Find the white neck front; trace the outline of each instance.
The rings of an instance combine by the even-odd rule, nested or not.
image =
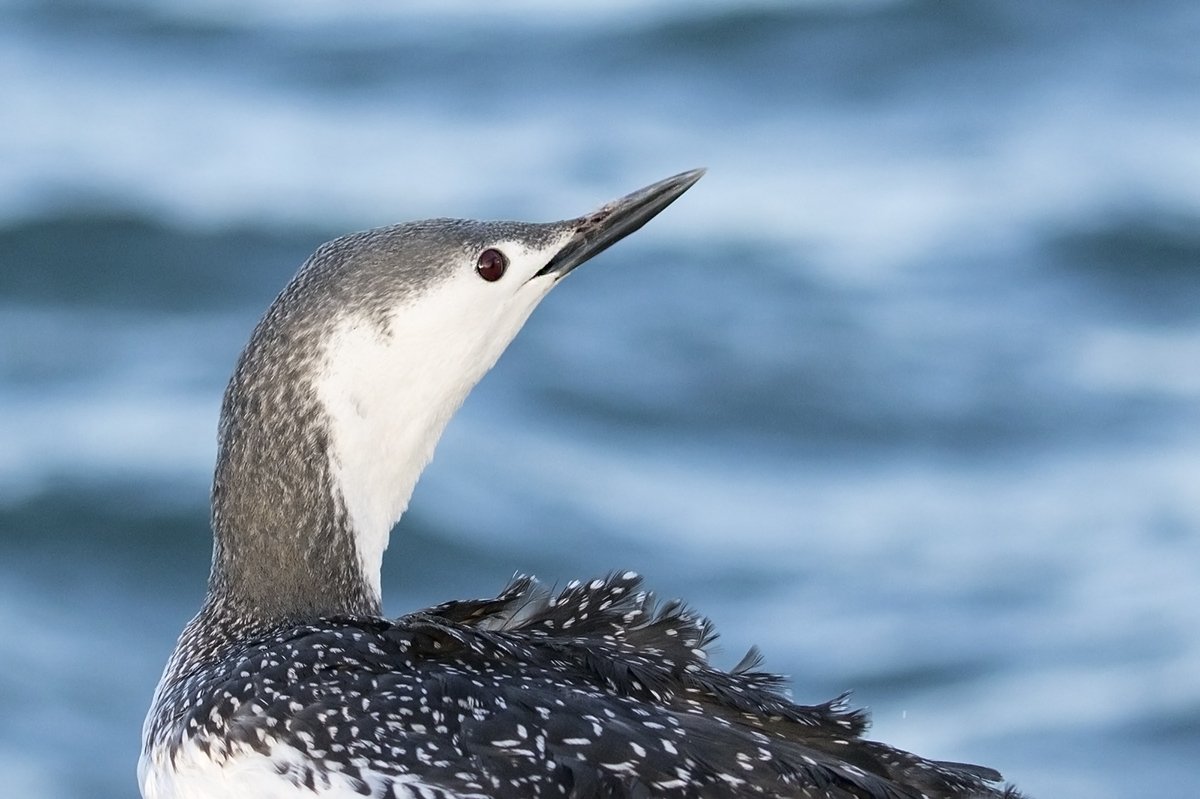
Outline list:
[[[431,292],[395,310],[384,325],[378,319],[350,313],[340,318],[328,340],[316,387],[330,423],[330,459],[335,488],[339,491],[353,529],[360,565],[376,596],[380,596],[380,568],[391,530],[406,509],[419,476],[432,457],[445,426],[481,377],[490,369],[549,288],[548,281],[503,304],[483,302],[472,308],[451,285]]]

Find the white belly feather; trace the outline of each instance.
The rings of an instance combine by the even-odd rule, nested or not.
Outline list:
[[[357,789],[357,781],[335,772],[313,778],[314,790],[291,778],[304,773],[304,757],[293,747],[276,744],[267,755],[251,749],[215,760],[190,741],[178,751],[172,760],[162,747],[142,753],[137,770],[143,799],[296,799],[303,797],[326,799],[363,799],[363,793]],[[464,795],[423,783],[416,775],[383,776],[366,773],[365,778],[371,789],[371,796],[380,799],[467,799]]]

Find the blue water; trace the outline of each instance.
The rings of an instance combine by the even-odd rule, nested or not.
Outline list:
[[[219,394],[256,317],[314,245],[344,231],[425,216],[560,219],[682,169],[707,165],[710,175],[645,230],[578,272],[548,300],[452,424],[389,548],[384,578],[388,611],[494,591],[518,569],[555,581],[635,567],[664,595],[685,597],[719,624],[726,666],[756,642],[805,702],[848,690],[874,713],[874,736],[930,756],[992,764],[1034,797],[1200,796],[1200,6],[1191,1],[888,0],[579,2],[346,4],[239,0],[2,1],[0,16],[0,795],[132,798],[141,718],[174,637],[201,600],[208,559],[206,506]]]

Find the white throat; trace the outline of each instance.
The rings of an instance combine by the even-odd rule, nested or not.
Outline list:
[[[493,288],[469,272],[445,281],[394,309],[383,326],[378,317],[350,312],[340,317],[327,340],[316,387],[330,423],[330,458],[335,490],[340,492],[354,533],[361,569],[376,595],[380,597],[380,568],[391,530],[404,512],[421,473],[431,459],[445,426],[478,381],[493,365],[553,284],[552,278],[528,281],[499,303]],[[525,250],[526,257],[540,257]]]

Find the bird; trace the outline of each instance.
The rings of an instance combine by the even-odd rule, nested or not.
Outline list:
[[[652,184],[579,217],[547,223],[436,219],[381,227],[336,238],[318,247],[270,306],[251,334],[222,398],[211,503],[213,553],[206,595],[199,612],[185,627],[166,665],[144,724],[137,776],[143,799],[300,798],[452,799],[494,797],[805,797],[809,799],[1017,799],[1020,794],[989,767],[923,758],[865,737],[869,718],[842,697],[810,706],[791,701],[783,678],[764,670],[756,648],[728,671],[709,662],[714,626],[681,602],[658,600],[635,572],[620,571],[555,587],[518,575],[494,598],[450,601],[393,619],[382,614],[380,567],[393,525],[399,520],[447,422],[553,287],[579,266],[638,229],[691,188],[705,172],[697,168]]]

